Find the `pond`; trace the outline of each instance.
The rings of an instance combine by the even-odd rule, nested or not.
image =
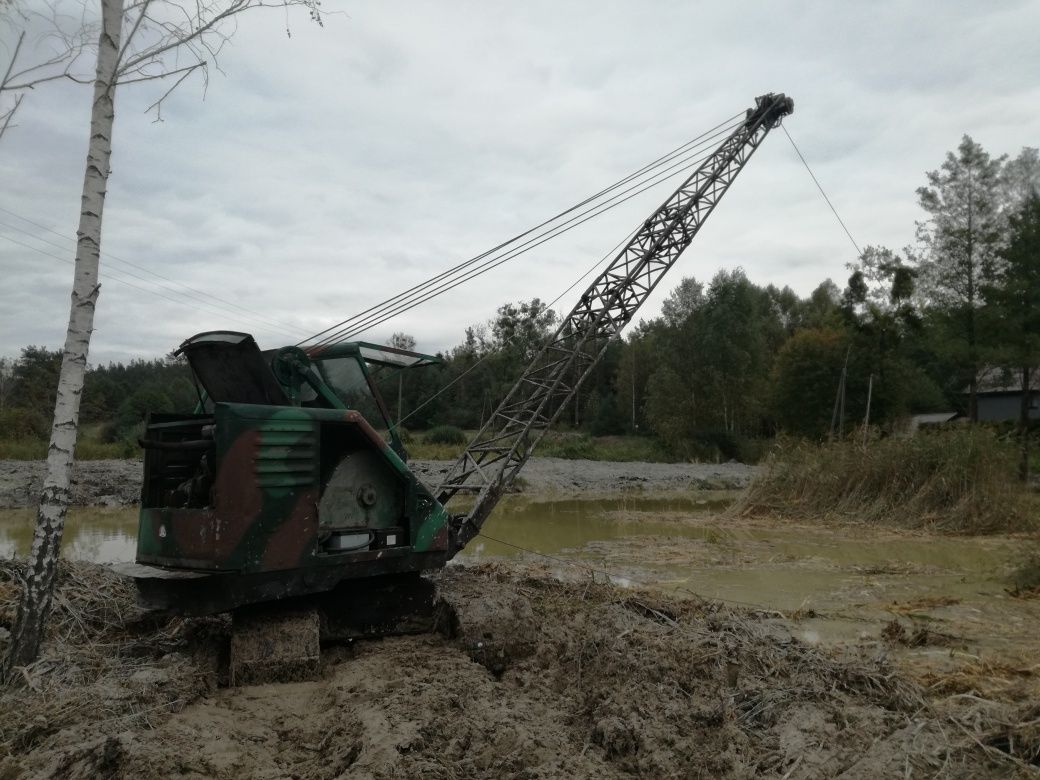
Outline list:
[[[553,500],[515,495],[504,498],[480,534],[457,559],[463,563],[502,558],[522,558],[561,570],[585,567],[622,585],[636,584],[782,611],[821,609],[840,605],[927,596],[961,599],[1002,593],[1021,556],[1022,540],[1004,537],[957,537],[907,533],[864,527],[793,526],[775,522],[749,522],[730,519],[720,513],[736,494],[719,491],[669,496]],[[106,563],[134,560],[137,508],[80,507],[69,510],[62,555],[72,559]],[[32,544],[33,509],[0,510],[0,556],[24,555]]]

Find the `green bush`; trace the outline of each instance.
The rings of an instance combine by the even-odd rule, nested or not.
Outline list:
[[[0,437],[6,440],[29,440],[47,438],[50,432],[50,419],[43,413],[22,408],[10,408],[0,413]]]
[[[0,438],[0,459],[23,460],[37,460],[45,458],[47,453],[48,441],[41,439],[16,439]]]
[[[464,430],[454,426],[444,425],[435,427],[426,432],[424,439],[425,443],[436,444],[443,444],[454,445],[465,444],[467,440]]]
[[[591,438],[587,436],[568,435],[552,441],[544,442],[534,453],[539,456],[569,459],[595,459],[597,454],[595,446]]]
[[[691,438],[685,438],[671,443],[668,448],[678,460],[700,462],[735,461],[747,464],[756,464],[765,457],[773,439],[752,438],[741,434],[725,431],[703,431],[697,433]]]

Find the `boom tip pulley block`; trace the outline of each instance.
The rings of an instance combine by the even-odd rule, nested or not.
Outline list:
[[[755,99],[756,103],[755,107],[747,110],[745,123],[746,127],[764,123],[770,130],[779,125],[784,117],[793,113],[794,107],[793,98],[787,96],[783,93],[768,93]]]

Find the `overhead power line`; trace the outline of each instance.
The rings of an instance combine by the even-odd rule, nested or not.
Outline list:
[[[821,195],[844,231],[857,252],[857,257],[862,256],[862,251],[836,209],[791,136],[785,125],[781,125],[781,127],[804,166],[815,184]]]
[[[228,316],[226,312],[202,309],[200,305],[171,297],[151,288],[147,288],[127,281],[110,269],[106,269],[103,275],[103,280],[110,280],[142,292],[153,295],[173,303],[181,307],[187,306],[210,315],[217,313],[224,317]],[[75,261],[66,257],[60,256],[12,237],[0,231],[0,238],[53,259],[60,262],[75,265]],[[260,329],[272,334],[283,335],[282,330],[274,330],[265,326]],[[243,321],[239,316],[234,318]]]
[[[104,250],[100,253],[102,258],[131,267],[186,291],[192,296],[200,296],[218,302],[221,308],[227,307],[241,313],[235,316],[240,320],[243,314],[254,320],[275,328],[273,332],[296,333],[302,332],[299,327],[269,319],[250,309],[227,299],[206,291],[195,288],[165,276],[145,266],[124,259]],[[72,243],[76,243],[76,239],[53,229],[46,225],[0,206],[0,212],[7,214],[39,229]],[[23,228],[4,222],[0,222],[4,226],[30,236],[35,240],[63,250],[67,248],[39,236]],[[185,295],[180,290],[172,289],[169,285],[152,282],[128,271],[122,271],[128,275],[164,288],[177,295]],[[202,301],[211,306],[215,305]]]

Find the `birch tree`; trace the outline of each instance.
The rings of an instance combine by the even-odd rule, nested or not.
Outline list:
[[[52,40],[67,42],[48,58],[24,68],[9,68],[0,96],[18,96],[45,83],[64,80],[94,85],[67,335],[64,346],[45,474],[33,541],[8,655],[1,672],[7,680],[15,669],[35,661],[51,603],[68,501],[80,404],[96,305],[101,288],[98,280],[104,206],[109,174],[117,90],[120,86],[150,82],[161,84],[156,100],[147,108],[161,119],[164,102],[180,84],[197,72],[205,80],[233,30],[236,17],[246,11],[266,7],[277,8],[302,7],[315,22],[321,23],[319,0],[100,0],[100,18],[90,2],[76,19],[90,19],[71,33],[63,27],[68,17],[49,7]],[[92,33],[95,37],[93,78],[77,69]]]

